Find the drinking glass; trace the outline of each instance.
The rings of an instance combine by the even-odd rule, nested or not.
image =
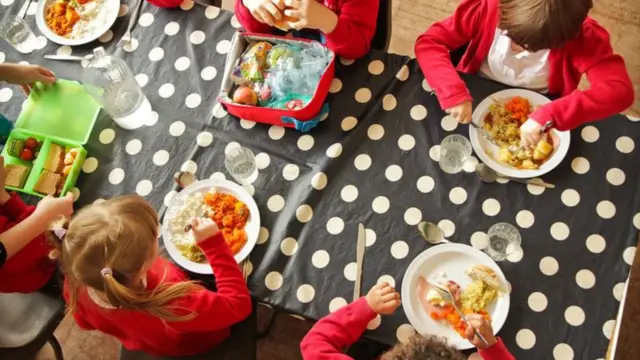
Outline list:
[[[225,157],[225,167],[230,174],[236,181],[242,185],[254,183],[258,176],[258,172],[255,157],[252,151],[244,147],[236,147],[227,153]]]
[[[487,234],[488,240],[488,246],[485,248],[485,252],[495,261],[503,261],[510,255],[514,253],[520,249],[521,241],[521,236],[517,228],[508,223],[498,223],[490,227]]]
[[[451,174],[455,174],[461,171],[465,162],[472,153],[472,147],[470,142],[466,137],[459,135],[449,135],[441,142],[440,149],[440,156],[439,163],[442,170],[447,173]]]
[[[35,35],[28,25],[25,20],[17,16],[10,15],[0,22],[0,37],[4,38],[11,45],[20,53],[29,53],[34,50],[34,44],[36,40]]]

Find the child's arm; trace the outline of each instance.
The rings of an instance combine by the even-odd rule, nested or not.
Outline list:
[[[467,44],[480,27],[480,20],[483,16],[482,5],[483,1],[477,0],[463,0],[452,16],[440,22],[433,24],[426,32],[419,36],[415,45],[415,52],[417,60],[428,83],[435,92],[441,107],[445,110],[461,104],[472,99],[467,87],[456,71],[451,61],[450,52]]]
[[[330,32],[325,33],[327,47],[334,51],[337,55],[353,59],[360,58],[369,52],[372,40],[375,34],[379,7],[379,0],[346,0],[342,5],[335,28]]]
[[[479,349],[479,353],[484,360],[516,360],[513,356],[508,350],[505,345],[500,338],[496,338],[497,342],[492,346],[488,348],[484,349]]]
[[[259,21],[253,16],[248,8],[243,4],[243,0],[235,0],[235,15],[242,27],[249,32],[260,33],[266,34],[271,33],[274,29],[273,27],[267,24],[263,23]]]
[[[368,322],[374,319],[377,315],[368,304],[366,298],[362,297],[356,301],[340,309],[317,322],[304,338],[301,343],[301,351],[302,355],[305,360],[325,359],[352,359],[343,353],[344,349],[355,342],[363,333],[366,329]]]
[[[530,115],[530,118],[535,120],[542,125],[548,121],[553,119],[555,128],[562,131],[573,129],[584,123],[602,119],[625,110],[634,103],[634,90],[622,57],[613,53],[608,33],[592,19],[588,19],[582,30],[583,43],[571,45],[576,48],[564,50],[570,51],[574,66],[580,72],[586,74],[589,84],[589,89],[582,91],[577,90],[542,107]]]

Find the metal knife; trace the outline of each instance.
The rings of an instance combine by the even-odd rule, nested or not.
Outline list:
[[[477,129],[477,130],[486,140],[490,142],[494,145],[498,147],[501,147],[493,138],[489,133],[489,132],[480,126],[475,123],[476,122],[470,121],[470,125]]]
[[[358,234],[356,248],[356,276],[355,280],[353,298],[353,302],[360,298],[361,290],[362,270],[366,241],[366,233],[363,224],[358,224]]]
[[[71,61],[77,61],[88,60],[91,58],[85,58],[80,56],[68,55],[44,55],[45,60],[46,59],[52,60]]]
[[[23,19],[24,19],[27,13],[29,8],[32,1],[30,0],[26,0],[22,7],[20,9],[17,15],[19,17]]]

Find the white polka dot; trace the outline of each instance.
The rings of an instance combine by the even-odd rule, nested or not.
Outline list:
[[[207,19],[214,19],[218,17],[220,13],[220,9],[219,7],[211,6],[207,6],[206,10],[205,11],[205,15]]]
[[[341,191],[341,196],[342,200],[349,203],[354,201],[357,199],[358,195],[358,190],[355,186],[351,185],[346,185]]]
[[[177,194],[177,191],[171,190],[173,191],[171,191],[165,195],[163,202],[166,207],[169,207]]]
[[[375,318],[370,321],[369,322],[367,325],[367,329],[370,330],[374,330],[378,328],[380,326],[381,322],[381,315],[379,314],[377,314]]]
[[[124,180],[125,172],[120,168],[115,168],[110,172],[109,177],[109,182],[114,185],[118,185],[119,184]]]
[[[153,110],[145,120],[145,125],[148,126],[152,126],[156,124],[158,120],[159,116],[157,112],[154,111]]]
[[[597,213],[601,218],[606,219],[610,219],[615,216],[616,211],[616,207],[615,206],[612,202],[606,200],[598,203],[596,209]]]
[[[591,234],[586,240],[586,246],[590,252],[597,254],[603,252],[606,247],[606,242],[604,238],[600,235],[596,234]]]
[[[574,326],[578,326],[583,324],[585,319],[585,314],[581,307],[575,306],[571,306],[566,309],[565,314],[565,319],[570,325]]]
[[[190,42],[195,45],[202,44],[204,41],[206,37],[204,32],[198,30],[191,33],[191,34],[189,38]]]
[[[379,60],[375,60],[371,62],[370,61],[368,68],[369,73],[373,75],[379,75],[383,72],[385,67],[383,62]]]
[[[370,229],[365,229],[366,235],[366,245],[367,247],[371,246],[376,242],[377,236],[374,230]]]
[[[340,63],[343,65],[348,66],[354,63],[355,61],[354,59],[344,58],[345,57],[340,57]]]
[[[640,117],[634,116],[630,114],[626,115],[627,119],[633,122],[638,122],[640,121]]]
[[[608,170],[606,174],[607,181],[611,184],[615,186],[619,186],[623,184],[625,182],[625,178],[626,178],[625,174],[621,169],[617,168],[613,168],[609,170]]]
[[[166,35],[171,36],[175,35],[179,32],[180,28],[180,25],[176,22],[170,22],[165,26],[164,31]]]
[[[192,0],[183,0],[181,4],[180,3],[180,8],[185,11],[191,10],[192,9],[194,5],[194,1]]]
[[[115,138],[115,132],[113,129],[107,128],[102,131],[99,135],[99,141],[103,144],[110,144]]]
[[[382,106],[384,110],[389,111],[394,110],[397,105],[397,101],[394,95],[390,94],[386,94],[388,95],[385,95],[382,102]]]
[[[359,103],[364,103],[368,102],[371,98],[372,96],[371,91],[367,88],[361,88],[355,92],[355,100]]]
[[[623,296],[625,288],[625,283],[623,282],[619,282],[621,283],[616,284],[613,289],[613,294],[615,299],[620,302]]]
[[[46,37],[42,36],[37,36],[33,44],[33,47],[38,50],[45,48],[48,42]]]
[[[628,247],[623,253],[623,259],[628,265],[632,265],[635,257],[636,251],[636,247],[634,246],[630,247]]]
[[[533,213],[527,210],[521,210],[516,216],[516,223],[522,228],[528,228],[532,226],[534,222],[535,219]]]
[[[326,155],[331,158],[336,158],[340,156],[342,152],[343,148],[341,144],[339,143],[334,143],[336,144],[332,144],[326,151]]]
[[[440,145],[435,145],[430,148],[429,153],[430,158],[434,161],[439,161],[440,155]]]
[[[442,128],[446,131],[452,131],[456,129],[458,125],[458,121],[450,115],[446,115],[446,116],[442,118],[441,123]]]
[[[446,219],[439,221],[437,225],[444,233],[445,237],[451,237],[455,232],[455,224],[451,221],[447,219]]]
[[[184,57],[184,56],[179,58],[175,61],[174,66],[178,71],[184,71],[188,69],[191,63],[190,59],[188,57]]]
[[[200,95],[196,93],[192,93],[187,96],[185,100],[185,105],[189,108],[194,108],[198,107],[201,103],[201,99],[202,100]]]
[[[170,125],[169,131],[170,135],[175,136],[173,137],[181,136],[184,132],[186,128],[186,125],[181,121],[176,121]]]
[[[536,185],[528,184],[527,187],[528,192],[533,195],[541,195],[543,192],[544,194],[545,189],[544,187]],[[537,180],[541,180],[542,179],[536,178]]]
[[[0,89],[0,102],[4,103],[9,101],[12,98],[13,94],[13,90],[10,88],[2,88],[4,89]]]
[[[339,92],[342,88],[342,82],[340,79],[336,78],[334,78],[331,83],[329,91],[331,93],[335,93]]]
[[[73,202],[75,202],[79,199],[80,195],[80,191],[77,187],[73,187],[70,191],[73,195]]]
[[[564,343],[563,343],[556,345],[553,350],[553,355],[555,360],[573,360],[574,356],[574,353],[572,348],[568,345]]]
[[[196,140],[197,145],[201,147],[206,147],[212,144],[213,140],[213,135],[209,132],[202,132],[197,135]]]
[[[133,139],[127,143],[125,147],[125,151],[130,155],[134,155],[138,154],[141,150],[142,149],[142,145],[141,141],[137,139]]]
[[[253,128],[256,124],[256,122],[254,121],[242,119],[240,119],[240,125],[243,129],[247,129],[248,130]]]
[[[408,78],[410,74],[410,71],[407,65],[403,65],[396,75],[396,78],[401,81],[406,81]]]
[[[465,202],[467,198],[467,192],[461,187],[454,187],[449,193],[449,198],[452,203],[459,205]]]
[[[257,242],[257,244],[263,244],[267,242],[270,234],[268,229],[264,227],[261,227],[259,231]]]
[[[403,174],[402,168],[401,168],[397,165],[390,165],[385,171],[385,176],[389,181],[394,182],[395,182],[401,179]]]
[[[318,250],[312,255],[312,259],[311,259],[313,266],[320,269],[325,268],[328,264],[330,260],[330,257],[327,251],[323,250]]]
[[[171,84],[170,83],[166,83],[166,84],[161,85],[158,92],[161,98],[168,98],[172,96],[173,95],[175,91],[175,87]]]
[[[581,134],[582,137],[585,142],[592,143],[596,142],[599,138],[599,133],[598,129],[593,126],[587,126],[582,129]]]
[[[435,183],[432,177],[428,176],[423,176],[418,179],[417,183],[417,187],[419,191],[423,193],[427,193],[431,192],[434,188],[435,187]]]
[[[358,170],[363,171],[367,170],[371,165],[372,161],[371,157],[369,155],[365,154],[359,154],[354,160],[354,165]]]
[[[216,68],[211,66],[206,66],[201,72],[201,78],[206,81],[209,81],[215,78],[217,74],[217,72]]]
[[[262,152],[256,155],[255,156],[255,161],[257,169],[262,170],[266,169],[269,166],[270,162],[270,156],[266,153]]]
[[[398,259],[402,259],[406,257],[408,255],[409,249],[408,244],[405,242],[400,240],[393,243],[391,247],[391,254],[394,258]]]
[[[298,166],[294,164],[289,164],[284,167],[283,172],[283,176],[286,180],[291,181],[295,180],[299,175],[300,171]]]
[[[575,207],[580,201],[580,196],[578,192],[576,190],[572,189],[568,189],[564,191],[563,191],[561,195],[561,199],[564,204],[569,207]]]
[[[280,195],[273,195],[268,199],[267,206],[270,211],[274,212],[278,212],[282,210],[284,208],[285,202],[284,198]]]
[[[551,276],[556,274],[559,268],[559,265],[556,259],[552,257],[548,256],[541,259],[539,266],[542,273],[548,276]]]
[[[470,240],[471,245],[476,248],[480,250],[487,248],[489,243],[489,239],[486,233],[479,231],[472,233]]]
[[[220,54],[227,54],[229,51],[231,47],[231,42],[228,40],[221,40],[216,46],[216,51]]]
[[[385,131],[383,127],[378,124],[374,124],[369,127],[367,132],[368,136],[371,140],[377,140],[381,139],[384,135]]]
[[[56,54],[62,56],[70,56],[72,53],[72,48],[69,46],[65,46],[62,46],[57,49]]]
[[[516,249],[512,254],[508,255],[507,259],[509,262],[516,263],[522,260],[522,259],[524,255],[523,249],[520,247]]]
[[[154,16],[150,13],[145,13],[141,15],[138,21],[139,25],[145,27],[147,27],[151,25],[154,21]]]
[[[82,169],[84,173],[92,173],[97,169],[98,165],[98,161],[95,157],[90,157],[85,159]]]
[[[606,321],[602,328],[602,331],[605,337],[606,337],[609,341],[613,335],[614,329],[615,331],[616,320],[611,319],[613,320],[610,320]]]
[[[298,140],[297,144],[298,148],[302,151],[307,151],[311,149],[314,145],[314,138],[310,135],[302,135]]]
[[[376,283],[377,284],[382,284],[386,283],[395,288],[395,280],[392,276],[388,275],[383,275],[379,277]]]
[[[114,34],[113,33],[110,29],[106,32],[97,39],[102,43],[106,43],[112,40]]]
[[[323,190],[326,186],[328,181],[327,177],[324,173],[320,172],[314,175],[311,180],[311,184],[314,189],[319,190]]]
[[[379,214],[381,214],[385,213],[389,210],[390,204],[390,203],[387,197],[383,196],[379,196],[374,199],[372,203],[372,207],[373,211]]]
[[[144,87],[148,82],[148,77],[146,74],[142,74],[142,73],[135,76],[135,79],[137,83],[140,87]]]
[[[268,273],[265,279],[265,285],[268,289],[273,291],[277,290],[281,287],[283,282],[283,278],[281,274],[275,271]]]
[[[296,252],[298,248],[298,244],[296,240],[293,238],[289,237],[284,239],[283,239],[280,245],[280,248],[283,254],[287,256],[291,256],[296,253]]]
[[[432,88],[431,87],[428,83],[426,79],[425,78],[422,82],[422,87],[425,91],[429,92],[433,92]]]
[[[414,207],[407,209],[404,214],[404,219],[407,224],[411,226],[417,225],[422,219],[422,214],[420,210]]]
[[[344,222],[341,218],[337,217],[331,217],[333,218],[329,219],[326,225],[326,228],[329,233],[333,235],[337,235],[341,233],[344,229]]]
[[[630,153],[634,150],[635,145],[633,140],[629,137],[625,136],[621,136],[623,137],[618,138],[615,145],[619,152],[627,154]]]
[[[536,312],[540,312],[544,311],[547,307],[548,303],[547,297],[542,293],[540,292],[534,292],[529,296],[528,300],[528,304],[531,309],[532,310]]]
[[[159,150],[154,154],[153,159],[153,163],[158,166],[162,166],[166,164],[169,160],[170,156],[169,152],[168,152],[164,150]]]
[[[527,329],[521,329],[516,335],[516,342],[519,347],[525,350],[532,349],[536,342],[536,337],[535,335],[531,330]]]
[[[427,114],[427,109],[422,105],[416,105],[412,107],[410,111],[410,115],[412,119],[418,121],[423,120],[426,118]]]
[[[636,229],[640,230],[640,213],[637,213],[633,218],[633,223],[636,228]]]
[[[484,213],[488,216],[495,216],[500,212],[501,208],[500,204],[496,199],[490,198],[484,201],[482,205],[482,209]]]
[[[313,216],[313,212],[312,208],[308,205],[304,204],[304,205],[299,206],[296,211],[296,218],[302,223],[306,223],[310,221]]]
[[[578,271],[576,275],[576,282],[578,286],[584,289],[588,289],[592,288],[595,284],[596,280],[595,276],[592,271],[585,269],[581,269],[583,270]]]
[[[153,186],[152,182],[148,180],[142,180],[137,184],[136,189],[136,193],[141,196],[145,196],[152,192]]]
[[[352,116],[348,116],[343,119],[341,123],[341,127],[343,131],[348,131],[352,130],[356,126],[358,122],[357,118],[356,118]]]
[[[416,333],[414,328],[409,324],[404,324],[399,326],[396,332],[396,336],[398,340],[402,343],[405,343]]]
[[[285,134],[285,130],[283,127],[274,125],[269,128],[268,133],[269,137],[273,140],[278,140],[282,138]]]
[[[4,53],[2,52],[0,52],[0,63],[3,63],[5,61],[5,57],[6,57]]]
[[[125,42],[125,44],[123,47],[123,49],[127,52],[131,52],[135,51],[138,47],[139,46],[139,42],[137,39],[133,38],[132,37],[129,41]]]
[[[414,137],[408,134],[406,134],[401,136],[398,140],[398,145],[401,150],[408,151],[412,149],[415,145],[415,141]]]
[[[193,174],[195,174],[197,171],[198,167],[197,163],[192,160],[188,160],[184,162],[181,167],[181,171],[189,172]]]
[[[590,168],[590,164],[588,160],[586,158],[582,157],[577,157],[572,160],[571,164],[572,170],[578,174],[584,174],[588,172]]]
[[[562,222],[555,222],[550,228],[550,233],[551,235],[555,240],[562,241],[567,239],[569,235],[570,231],[569,227],[566,224]]]
[[[226,175],[221,172],[214,172],[210,177],[210,179],[217,179],[226,180]]]
[[[347,305],[347,301],[343,298],[339,297],[332,299],[329,304],[329,309],[330,313],[332,313]]]
[[[217,103],[214,107],[212,111],[213,115],[217,118],[220,119],[226,116],[227,114],[227,112],[220,103]]]
[[[346,265],[343,271],[343,274],[345,278],[349,281],[355,281],[357,274],[357,266],[356,262],[351,262]]]

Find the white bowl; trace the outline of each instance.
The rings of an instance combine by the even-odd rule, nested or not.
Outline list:
[[[115,22],[118,16],[120,5],[120,0],[104,0],[105,2],[100,12],[106,12],[103,24],[81,38],[77,39],[71,39],[58,35],[47,26],[46,21],[46,10],[49,6],[54,4],[57,0],[41,0],[38,4],[36,15],[36,23],[41,33],[48,39],[53,42],[61,45],[74,46],[83,45],[96,40],[110,29]]]
[[[559,131],[552,128],[549,132],[553,140],[554,151],[547,160],[539,168],[534,170],[524,169],[518,169],[502,163],[493,156],[497,156],[499,148],[488,141],[473,127],[469,126],[469,136],[474,150],[480,160],[492,169],[500,174],[515,178],[533,178],[541,176],[549,172],[559,165],[567,154],[570,143],[570,131]],[[489,107],[494,103],[494,99],[499,102],[505,102],[514,97],[519,96],[528,99],[533,107],[547,104],[551,100],[540,94],[532,91],[521,89],[510,89],[495,93],[483,100],[475,109],[472,116],[472,120],[481,127],[484,123],[484,117],[489,111]]]

